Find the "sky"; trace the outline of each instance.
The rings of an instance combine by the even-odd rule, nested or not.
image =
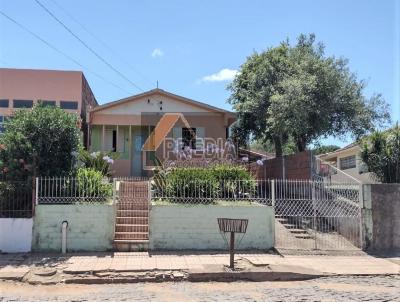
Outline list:
[[[37,39],[0,14],[0,67],[69,70],[82,70],[100,104],[122,98],[155,88],[158,80],[159,88],[222,108],[230,110],[231,106],[226,101],[230,94],[226,87],[249,55],[277,45],[288,38],[293,44],[301,33],[315,33],[318,41],[325,42],[326,54],[349,59],[349,67],[359,78],[367,81],[366,96],[379,92],[391,106],[392,120],[400,120],[400,0],[371,1],[349,1],[345,0],[325,1],[303,0],[263,1],[209,0],[197,1],[173,0],[169,1],[93,0],[0,0],[0,11],[13,19],[47,42],[50,46]],[[89,51],[69,32],[46,12],[36,1],[44,6],[94,52]],[[322,142],[344,145],[351,141],[329,137]],[[53,47],[65,54],[57,52]]]

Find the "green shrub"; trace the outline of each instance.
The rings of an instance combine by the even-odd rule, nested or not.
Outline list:
[[[177,168],[169,172],[166,183],[166,193],[168,197],[175,198],[182,201],[189,198],[197,198],[203,201],[207,200],[211,201],[218,196],[219,185],[217,180],[209,169],[201,168]]]
[[[254,179],[248,171],[244,167],[235,165],[218,165],[211,168],[212,173],[219,183],[220,189],[220,193],[222,197],[227,197],[231,198],[240,197],[251,196],[256,188],[256,183]]]
[[[213,201],[214,199],[237,198],[243,198],[250,197],[255,192],[256,186],[256,182],[245,168],[239,166],[229,165],[218,165],[207,168],[200,168],[196,167],[184,168],[176,168],[170,171],[163,178],[162,183],[156,176],[158,186],[157,190],[161,191],[164,196],[171,198],[174,202],[181,201],[187,201],[195,198],[202,202],[207,201]]]
[[[112,196],[112,184],[107,181],[102,174],[102,173],[92,168],[79,168],[77,171],[77,183],[78,191],[81,196],[89,197],[93,199],[94,197],[98,201],[106,201],[107,198]]]

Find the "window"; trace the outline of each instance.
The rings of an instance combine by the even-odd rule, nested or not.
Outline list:
[[[9,100],[7,99],[0,99],[0,107],[3,108],[8,108],[9,106]]]
[[[344,170],[347,169],[355,168],[356,166],[356,156],[354,155],[346,157],[343,158],[340,158],[340,169]]]
[[[43,100],[39,102],[45,106],[52,106],[52,107],[56,106],[56,101],[50,100]]]
[[[182,139],[183,145],[184,147],[188,146],[192,149],[196,149],[196,128],[182,128]]]
[[[33,100],[13,100],[13,108],[32,108],[33,106]]]
[[[78,109],[78,102],[70,101],[60,101],[60,108],[65,109],[74,110]]]

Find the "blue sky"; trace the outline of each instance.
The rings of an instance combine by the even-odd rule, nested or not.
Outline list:
[[[223,108],[231,109],[226,100],[230,93],[225,88],[234,73],[250,54],[276,45],[288,37],[293,43],[300,33],[315,33],[318,39],[326,44],[326,54],[347,57],[350,61],[350,68],[368,82],[367,95],[377,92],[382,93],[387,102],[391,104],[393,120],[399,120],[400,112],[399,72],[400,68],[400,1],[393,0],[381,1],[294,1],[151,1],[39,0],[82,39],[137,86],[144,90],[155,88],[158,79],[160,88]],[[83,70],[99,102],[103,103],[141,92],[136,87],[113,71],[86,49],[55,21],[33,0],[0,0],[0,10],[16,20],[94,72],[106,78],[107,82],[98,78],[85,68],[78,66],[19,28],[0,14],[0,67]],[[325,142],[343,145],[347,143],[330,138]],[[91,34],[84,30],[74,19],[83,25]],[[117,88],[108,82],[112,82],[122,89]]]

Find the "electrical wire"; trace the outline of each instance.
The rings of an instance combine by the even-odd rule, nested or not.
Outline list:
[[[132,92],[129,92],[124,89],[118,85],[108,80],[99,74],[93,71],[89,68],[85,66],[75,59],[57,48],[47,41],[26,27],[2,11],[0,9],[0,14],[16,25],[20,28],[27,32],[34,37],[39,40],[53,50],[62,55],[77,65],[86,70],[95,76],[102,80],[126,93],[130,94]]]
[[[106,65],[121,77],[131,84],[133,86],[139,90],[143,92],[144,90],[141,88],[122,73],[106,60],[100,55],[84,41],[77,35],[67,26],[58,18],[44,5],[38,0],[34,0],[37,4],[55,20],[67,31],[76,39],[87,49]]]

